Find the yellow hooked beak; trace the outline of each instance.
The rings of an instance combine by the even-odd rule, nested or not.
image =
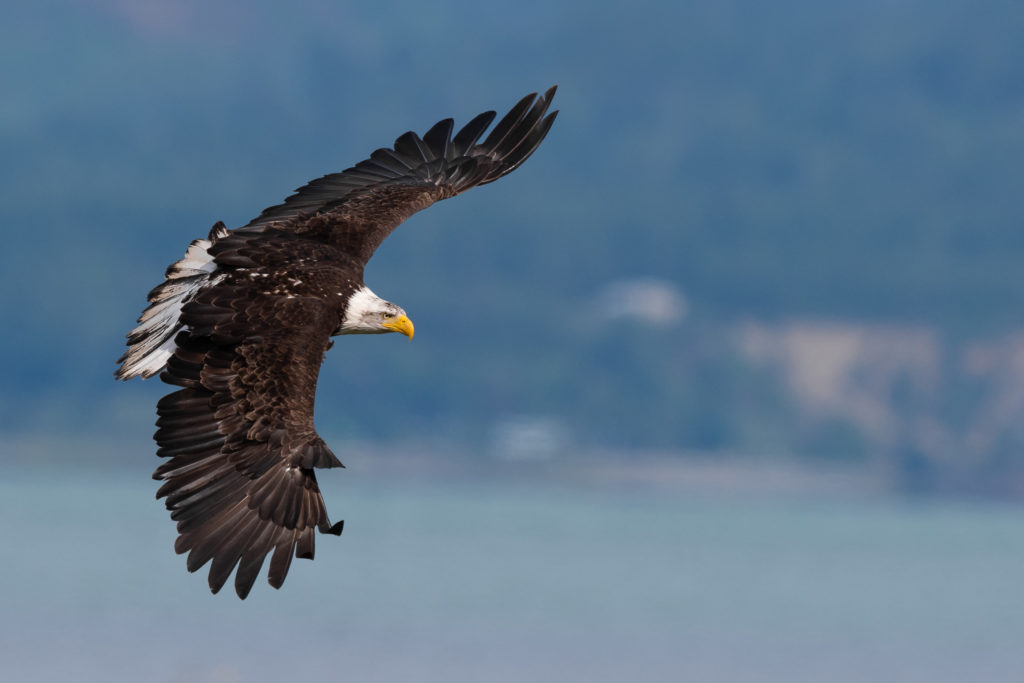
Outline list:
[[[382,323],[383,327],[395,332],[398,332],[405,335],[412,341],[414,334],[414,326],[411,320],[406,315],[402,315],[395,319],[395,320]]]

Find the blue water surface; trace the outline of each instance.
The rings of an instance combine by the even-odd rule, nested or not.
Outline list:
[[[0,516],[3,520],[0,659],[4,681],[190,681],[223,683],[291,680],[406,681],[1024,681],[1024,509],[994,503],[741,499],[527,481],[370,479],[351,473],[325,487],[332,515],[347,520],[342,538],[319,537],[316,562],[295,561],[283,590],[274,591],[261,579],[245,602],[229,589],[211,596],[203,572],[191,576],[171,547],[175,533],[147,478],[101,471],[10,473],[0,484]]]

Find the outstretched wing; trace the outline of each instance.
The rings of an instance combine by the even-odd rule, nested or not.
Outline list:
[[[312,468],[343,466],[314,431],[313,412],[317,375],[338,316],[319,298],[254,293],[241,282],[226,281],[201,291],[194,300],[183,307],[181,321],[187,328],[177,335],[176,348],[161,378],[183,388],[164,397],[158,404],[157,454],[170,459],[157,469],[153,478],[165,480],[156,496],[163,497],[180,534],[174,547],[178,553],[189,552],[187,567],[193,572],[211,560],[209,587],[217,593],[237,565],[235,588],[241,599],[247,596],[268,554],[272,552],[268,580],[276,589],[282,585],[293,557],[313,558],[315,528],[325,533],[341,534],[341,523],[331,526]]]
[[[307,232],[342,249],[365,264],[382,241],[406,218],[439,200],[453,196],[475,186],[492,182],[514,170],[530,156],[544,139],[558,112],[546,113],[557,87],[552,87],[540,97],[535,93],[522,98],[499,122],[481,144],[477,142],[496,116],[494,111],[485,112],[473,119],[454,135],[452,119],[441,120],[422,137],[411,131],[399,137],[392,148],[377,149],[369,158],[342,172],[327,175],[310,182],[280,204],[266,209],[240,231],[260,231],[271,225],[283,223],[300,232]]]

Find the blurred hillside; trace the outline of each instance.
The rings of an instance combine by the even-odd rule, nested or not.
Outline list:
[[[888,469],[907,487],[1015,491],[1024,487],[1024,341],[1024,196],[1023,14],[1014,2],[897,2],[523,3],[500,17],[482,3],[304,3],[98,1],[12,4],[0,31],[0,218],[4,226],[1,359],[0,431],[9,434],[127,435],[143,444],[162,386],[155,382],[118,387],[110,378],[122,340],[166,266],[217,219],[238,226],[309,179],[351,165],[409,128],[421,131],[447,115],[463,123],[481,110],[506,108],[522,95],[558,82],[560,117],[549,138],[522,171],[416,216],[381,248],[366,274],[371,287],[410,310],[419,332],[413,345],[389,338],[341,339],[327,358],[318,401],[320,430],[347,438],[540,456],[594,447],[838,460]]]

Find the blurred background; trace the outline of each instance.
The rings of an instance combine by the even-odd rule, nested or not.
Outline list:
[[[899,681],[1022,680],[1024,627],[1024,260],[1024,11],[1012,1],[714,2],[346,2],[43,0],[4,4],[0,31],[0,278],[0,444],[3,586],[0,590],[0,666],[9,680],[271,681],[303,675],[362,681]],[[559,119],[536,155],[509,177],[415,216],[381,247],[366,273],[369,286],[407,309],[418,327],[414,344],[397,336],[340,338],[322,368],[317,428],[349,468],[320,476],[331,517],[347,519],[342,539],[321,538],[316,563],[296,562],[281,592],[258,585],[247,601],[207,592],[205,574],[190,576],[172,549],[175,528],[153,495],[155,401],[168,389],[156,380],[119,385],[111,378],[124,338],[165,268],[218,219],[238,227],[309,179],[350,166],[403,133],[453,115],[457,125],[557,82]]]

